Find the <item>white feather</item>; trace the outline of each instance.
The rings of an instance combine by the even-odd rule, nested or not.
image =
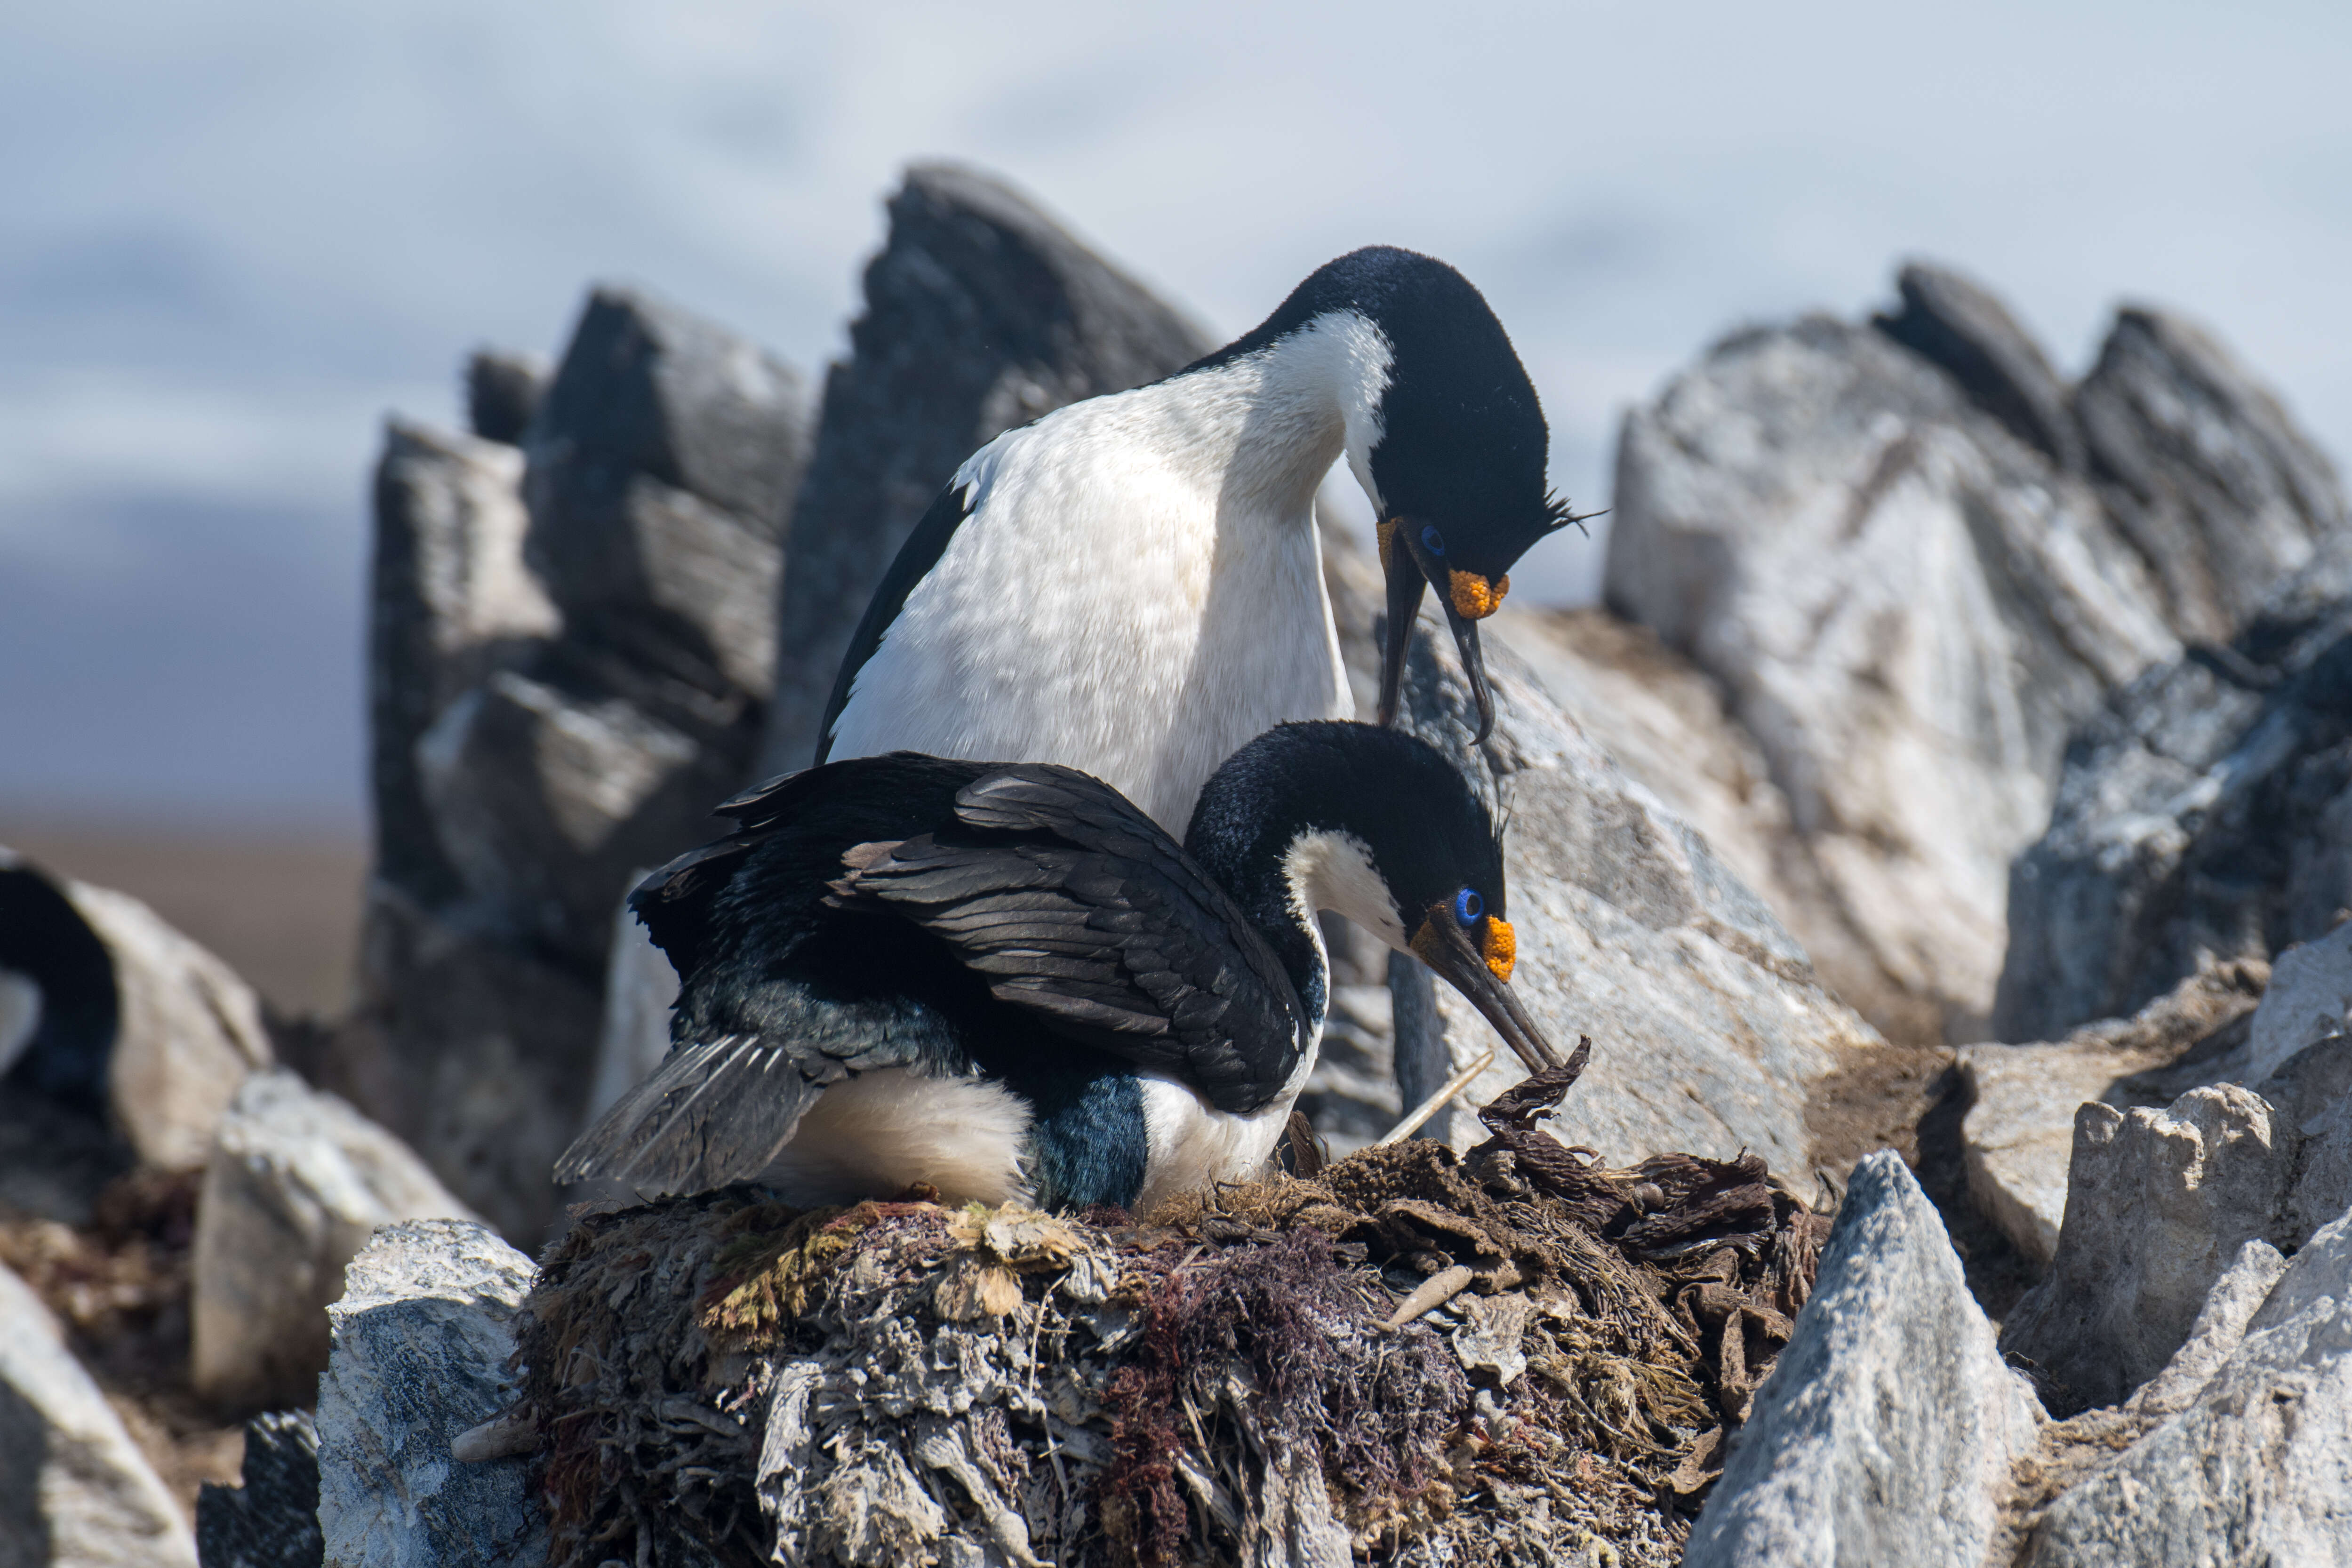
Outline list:
[[[835,726],[831,756],[844,758],[904,749],[977,760],[1051,762],[1081,768],[1119,789],[1170,832],[1181,836],[1206,777],[1242,744],[1282,721],[1353,716],[1322,574],[1312,503],[1319,480],[1343,450],[1370,493],[1369,458],[1391,355],[1385,337],[1362,315],[1328,314],[1270,348],[1222,366],[1067,406],[984,447],[956,475],[973,508],[859,673]]]
[[[919,1181],[932,1184],[950,1205],[975,1200],[996,1205],[1028,1193],[1019,1163],[1032,1120],[1027,1104],[1002,1085],[971,1078],[929,1078],[906,1069],[886,1069],[852,1075],[828,1087],[807,1110],[790,1142],[758,1179],[800,1206],[845,1203],[894,1194]]]

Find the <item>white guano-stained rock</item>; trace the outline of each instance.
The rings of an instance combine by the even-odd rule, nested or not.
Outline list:
[[[546,1557],[546,1521],[529,1479],[527,1456],[467,1464],[452,1459],[451,1440],[504,1409],[516,1391],[505,1363],[514,1349],[510,1321],[535,1272],[529,1259],[479,1225],[459,1220],[422,1220],[382,1227],[347,1271],[347,1292],[330,1310],[334,1345],[319,1399],[320,1516],[328,1568],[532,1568]]]
[[[2292,1130],[2282,1139],[2269,1103],[2246,1088],[2225,1085],[2191,1090],[2165,1110],[2085,1104],[2077,1112],[2064,1219],[2052,1272],[2017,1304],[2003,1326],[2001,1350],[2031,1365],[2077,1406],[2116,1404],[2158,1373],[2187,1341],[2212,1288],[2248,1241],[2270,1234],[2290,1192],[2295,1146]]]
[[[474,1217],[403,1142],[335,1097],[309,1089],[294,1073],[279,1069],[248,1077],[221,1121],[199,1203],[193,1260],[191,1375],[198,1394],[234,1407],[299,1405],[314,1399],[318,1374],[328,1365],[328,1305],[342,1293],[345,1268],[380,1225],[407,1218]]]
[[[2034,1568],[2168,1568],[2173,1564],[2327,1564],[2352,1562],[2352,1215],[2324,1228],[2284,1269],[2240,1340],[2189,1400],[2112,1463],[2061,1495],[2043,1514],[2023,1562]]]
[[[1810,1085],[1881,1042],[1874,1029],[1819,985],[1798,942],[1695,830],[1612,763],[1562,712],[1501,638],[1487,638],[1485,658],[1497,697],[1498,721],[1488,749],[1507,807],[1508,916],[1518,937],[1513,989],[1563,1057],[1584,1033],[1596,1042],[1591,1066],[1550,1126],[1565,1142],[1607,1150],[1620,1161],[1678,1150],[1727,1159],[1750,1150],[1780,1170],[1804,1170],[1811,1150],[1804,1114]],[[1525,1076],[1527,1069],[1451,986],[1431,984],[1415,964],[1397,966],[1397,1068],[1409,1104],[1491,1047],[1496,1058],[1460,1100],[1483,1104]],[[1485,786],[1489,763],[1466,747],[1476,724],[1451,645],[1418,637],[1409,661],[1403,721]],[[1484,1135],[1470,1117],[1455,1114],[1445,1135],[1465,1147]]]
[[[1978,1038],[2004,961],[2008,861],[2044,826],[2067,734],[2113,688],[2180,648],[2159,612],[2157,585],[2090,489],[1984,412],[1939,367],[1871,329],[1819,318],[1732,335],[1628,418],[1619,449],[1606,599],[1725,684],[1729,711],[1758,742],[1845,921],[1894,989],[1940,1009],[1951,1038]]]
[[[2240,1022],[2261,997],[2267,971],[2259,962],[2242,961],[2207,966],[2134,1016],[2088,1025],[2056,1043],[1970,1045],[1957,1054],[1971,1102],[1961,1131],[1970,1200],[2002,1229],[2036,1269],[2046,1269],[2054,1256],[2064,1213],[2076,1110],[2092,1100],[2120,1107],[2167,1102],[2178,1093],[2151,1093],[2133,1077],[2169,1066],[2193,1047]]]
[[[1857,1164],[1823,1255],[1813,1292],[1732,1447],[1722,1476],[1696,1525],[1685,1557],[1691,1568],[1874,1568],[1899,1563],[1916,1568],[1979,1568],[1995,1531],[2012,1459],[2032,1449],[2042,1415],[2023,1380],[2001,1363],[1990,1326],[1972,1298],[1938,1215],[1896,1154],[1882,1150]]]
[[[68,1348],[58,1325],[30,1288],[11,1270],[0,1266],[0,1568],[196,1568],[195,1545],[172,1496],[149,1466],[114,1411]]]
[[[207,1160],[217,1120],[247,1074],[275,1060],[256,994],[226,963],[164,921],[142,901],[118,891],[60,879],[59,887],[107,950],[113,965],[119,1016],[108,1072],[110,1103],[119,1124],[144,1163],[173,1170],[196,1170]]]
[[[2287,948],[2273,963],[2269,985],[2254,1016],[2241,1081],[2252,1083],[2270,1077],[2303,1048],[2323,1038],[2346,1033],[2352,1012],[2352,922],[2347,922],[2324,937]]]

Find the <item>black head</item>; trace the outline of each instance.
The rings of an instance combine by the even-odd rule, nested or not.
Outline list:
[[[1282,919],[1302,892],[1301,879],[1318,879],[1331,893],[1322,903],[1425,962],[1475,1004],[1534,1070],[1558,1059],[1507,989],[1515,957],[1501,840],[1489,808],[1460,770],[1435,748],[1404,731],[1359,723],[1316,721],[1278,725],[1228,759],[1204,787],[1186,834],[1185,847],[1265,927]]]
[[[1390,349],[1388,381],[1380,399],[1377,440],[1349,459],[1377,510],[1381,562],[1388,580],[1389,637],[1383,662],[1380,721],[1394,720],[1403,655],[1425,584],[1433,586],[1463,655],[1481,716],[1480,740],[1492,726],[1492,706],[1478,650],[1476,624],[1498,607],[1508,589],[1508,573],[1530,546],[1575,520],[1565,503],[1547,491],[1549,430],[1536,393],[1500,322],[1473,285],[1447,263],[1402,248],[1372,246],[1337,258],[1307,279],[1265,324],[1213,358],[1251,352],[1334,312],[1355,311],[1377,328]]]

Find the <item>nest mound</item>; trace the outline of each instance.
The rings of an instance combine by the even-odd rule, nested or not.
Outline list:
[[[1738,1423],[1809,1290],[1827,1223],[1769,1179],[1760,1161],[1667,1156],[1613,1171],[1532,1127],[1574,1074],[1559,1068],[1486,1109],[1491,1140],[1464,1155],[1425,1140],[1370,1149],[1309,1173],[1219,1188],[1139,1219],[894,1202],[800,1213],[741,1189],[583,1217],[549,1258],[520,1326],[525,1417],[540,1431],[556,1564],[985,1564],[1675,1563],[1726,1432]]]

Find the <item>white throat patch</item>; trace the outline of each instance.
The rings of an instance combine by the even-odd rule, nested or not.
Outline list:
[[[1316,830],[1295,838],[1285,858],[1285,872],[1294,905],[1312,931],[1316,910],[1337,912],[1398,951],[1408,951],[1408,939],[1389,890],[1374,865],[1369,846],[1354,835],[1330,830]]]

